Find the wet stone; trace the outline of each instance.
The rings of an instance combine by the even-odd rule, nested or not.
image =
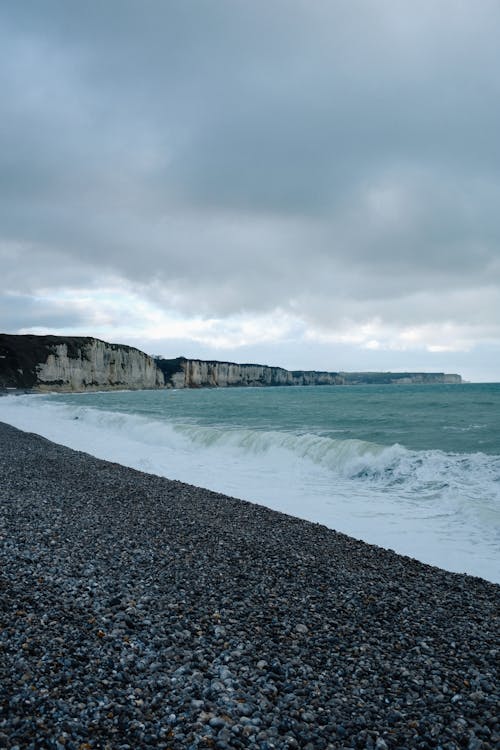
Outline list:
[[[225,496],[107,463],[0,423],[0,749],[19,750],[235,749],[264,750],[354,750],[494,750],[500,743],[497,703],[499,587],[477,578],[448,573],[349,538],[328,529]]]

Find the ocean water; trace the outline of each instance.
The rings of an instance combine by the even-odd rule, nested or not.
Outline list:
[[[469,384],[465,385],[254,388],[149,391],[9,396],[0,398],[0,420],[102,458],[246,499],[296,516],[321,523],[339,531],[451,571],[464,572],[500,583],[500,384]]]

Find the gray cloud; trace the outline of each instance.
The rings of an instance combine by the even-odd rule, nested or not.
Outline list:
[[[86,324],[86,320],[84,315],[70,305],[62,306],[40,299],[36,299],[19,295],[0,296],[0,320],[9,320],[12,329],[21,331],[37,327],[37,321],[43,321],[41,327],[45,329],[60,328],[72,328]]]
[[[331,330],[347,319],[358,324],[377,316],[392,326],[446,321],[491,330],[500,277],[499,161],[500,7],[491,0],[458,5],[454,2],[403,4],[394,0],[272,3],[119,1],[74,3],[28,1],[0,6],[0,249],[7,291],[27,293],[66,285],[96,287],[109,278],[118,278],[164,307],[205,315],[226,315],[279,308],[298,314],[309,325]]]

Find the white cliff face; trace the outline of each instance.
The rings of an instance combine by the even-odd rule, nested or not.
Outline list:
[[[74,346],[70,352],[66,343],[54,345],[54,352],[48,355],[46,362],[37,364],[38,390],[79,390],[127,388],[155,388],[164,386],[163,375],[152,358],[139,350],[123,346],[111,345],[97,339],[88,339],[80,346]]]
[[[460,375],[439,373],[356,373],[312,371],[289,371],[282,368],[255,364],[244,364],[183,358],[167,359],[162,358],[154,359],[138,349],[123,345],[111,344],[89,337],[67,337],[0,334],[0,388],[70,391],[121,389],[226,387],[239,386],[348,385],[378,383],[426,384],[431,383],[462,383]]]
[[[186,360],[183,364],[183,373],[176,373],[175,382],[182,383],[181,387],[209,387],[248,386],[271,385],[273,372],[280,369],[254,365],[240,365],[222,362],[211,362],[195,360]],[[276,384],[288,384],[287,372],[283,370],[275,373]]]
[[[310,386],[381,383],[407,384],[461,383],[461,375],[437,373],[342,373],[319,371],[289,371],[282,368],[250,364],[237,364],[228,362],[208,361],[179,358],[169,362],[175,362],[175,369],[167,372],[165,376],[166,387],[185,388],[247,386],[283,386],[306,385]]]
[[[170,383],[174,388],[219,387],[244,386],[299,385],[335,384],[339,383],[338,376],[334,373],[297,371],[299,372],[288,371],[283,368],[249,364],[238,364],[226,362],[215,362],[196,360],[183,360],[180,365],[181,369],[170,377]]]

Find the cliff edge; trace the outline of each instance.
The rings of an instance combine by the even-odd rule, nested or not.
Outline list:
[[[337,372],[303,371],[290,371],[283,368],[256,364],[239,364],[231,362],[190,359],[181,357],[174,359],[157,358],[157,365],[162,370],[166,384],[176,388],[263,386],[324,385],[341,385],[341,379]]]
[[[154,359],[138,349],[124,345],[112,344],[90,337],[71,337],[0,334],[0,388],[32,389],[39,391],[74,391],[120,389],[140,389],[164,387],[163,376]]]
[[[460,375],[440,373],[391,373],[369,372],[361,373],[291,370],[257,364],[242,364],[220,361],[210,361],[180,357],[172,359],[154,358],[135,348],[125,345],[107,343],[97,338],[0,334],[0,389],[26,389],[40,391],[74,391],[128,389],[227,387],[251,386],[256,387],[310,385],[407,384],[462,383]]]

